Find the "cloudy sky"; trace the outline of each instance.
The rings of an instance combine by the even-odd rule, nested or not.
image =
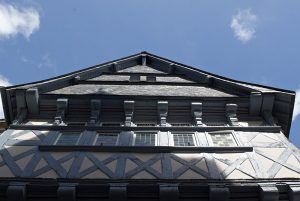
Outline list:
[[[228,1],[204,0],[191,0],[187,1],[177,0],[145,0],[101,1],[97,0],[81,1],[70,0],[60,1],[33,0],[17,1],[0,1],[0,85],[4,86],[35,81],[51,77],[140,52],[144,50],[173,60],[224,76],[239,80],[277,87],[296,91],[300,95],[300,11],[300,1],[261,0],[245,1],[232,0]],[[290,139],[300,148],[300,97],[297,95],[292,128]],[[0,109],[0,118],[4,115]]]

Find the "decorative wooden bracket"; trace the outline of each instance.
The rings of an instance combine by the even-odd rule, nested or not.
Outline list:
[[[23,201],[27,200],[26,197],[26,183],[18,182],[11,182],[8,187],[7,190],[7,200],[16,201]]]
[[[125,120],[125,126],[130,126],[132,125],[132,121],[134,113],[134,103],[136,103],[132,100],[125,100],[124,103]]]
[[[142,66],[146,66],[147,64],[147,58],[146,54],[142,54]]]
[[[57,99],[57,111],[54,121],[55,119],[54,124],[59,125],[64,124],[64,122],[63,122],[65,118],[65,116],[68,110],[68,99]]]
[[[170,201],[168,200],[177,201],[179,200],[179,193],[178,184],[159,184],[160,198],[160,200],[165,201]]]
[[[292,184],[288,186],[288,194],[291,201],[295,201],[300,200],[300,185],[298,184],[299,185],[295,184],[294,185]]]
[[[109,193],[109,200],[116,201],[123,201],[123,200],[125,201],[127,197],[127,183],[112,183],[110,184]]]
[[[167,121],[168,107],[168,101],[158,101],[158,112],[160,124],[161,126],[165,126],[167,125]]]
[[[90,120],[88,124],[90,125],[94,125],[95,124],[99,121],[100,117],[101,109],[101,100],[92,99],[91,102],[91,106],[90,104],[91,110]]]
[[[17,114],[16,118],[13,122],[13,124],[19,124],[23,122],[26,119],[28,111],[25,96],[25,91],[23,90],[17,90],[16,93],[16,100],[17,110]]]
[[[211,185],[209,188],[209,200],[212,201],[218,201],[220,200],[225,201],[229,200],[230,195],[230,191],[228,187],[224,186],[215,185]]]
[[[260,190],[260,200],[263,201],[278,201],[279,199],[279,193],[278,189],[275,184],[259,184]]]
[[[263,111],[263,117],[267,123],[271,126],[276,126],[274,119],[270,110],[267,110]]]
[[[75,201],[76,199],[76,184],[74,183],[61,183],[58,188],[57,190],[57,194],[58,200],[62,200]]]
[[[226,104],[226,116],[228,120],[230,125],[233,126],[239,126],[237,115],[236,116],[238,106],[236,105],[238,104]]]
[[[191,105],[191,109],[192,115],[194,119],[196,127],[197,126],[201,126],[202,124],[202,103],[200,102],[192,102]]]

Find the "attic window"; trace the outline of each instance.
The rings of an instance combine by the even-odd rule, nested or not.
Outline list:
[[[139,75],[130,75],[129,81],[132,82],[137,82],[141,80],[141,76]]]
[[[73,131],[75,132],[64,132],[60,134],[55,144],[56,145],[77,145],[78,142],[81,134],[81,132]]]
[[[156,76],[152,75],[149,75],[146,77],[146,81],[149,82],[156,82]]]

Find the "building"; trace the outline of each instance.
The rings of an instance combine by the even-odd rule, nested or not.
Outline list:
[[[138,54],[42,81],[3,88],[1,92],[5,115],[8,129],[0,135],[0,200],[78,200],[82,201],[101,200],[227,200],[244,201],[273,200],[300,200],[300,151],[288,141],[295,95],[295,92],[233,80],[193,68],[146,52]]]

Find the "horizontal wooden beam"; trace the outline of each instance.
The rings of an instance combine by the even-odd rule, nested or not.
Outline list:
[[[189,131],[194,132],[198,131],[199,132],[208,132],[224,130],[243,131],[267,132],[281,133],[280,132],[282,127],[278,126],[259,126],[241,127],[233,126],[229,127],[225,126],[214,126],[196,127],[198,126],[190,127],[179,127],[175,126],[169,127],[135,127],[117,126],[113,127],[91,126],[82,126],[70,125],[66,126],[54,125],[49,126],[47,125],[12,125],[8,128],[12,129],[21,130],[53,130],[58,131],[63,130],[61,131],[72,130],[87,130],[96,131],[94,130],[101,131],[143,131],[147,130],[156,131],[183,131],[187,132]]]
[[[54,152],[65,151],[77,151],[100,152],[110,152],[137,153],[204,153],[202,152],[209,153],[232,153],[249,152],[253,152],[253,147],[244,147],[246,146],[241,147],[237,146],[233,147],[184,147],[162,146],[108,146],[102,146],[80,145],[40,145],[39,148],[40,151]]]

